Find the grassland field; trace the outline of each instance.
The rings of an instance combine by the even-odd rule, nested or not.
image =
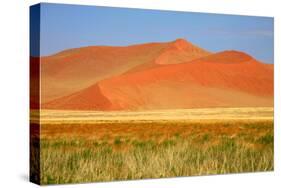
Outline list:
[[[46,184],[122,180],[169,177],[249,172],[262,171],[270,171],[274,169],[273,152],[273,108],[217,108],[211,109],[167,110],[139,112],[109,112],[53,111],[46,110],[31,112],[31,126],[38,127],[39,132],[34,132],[34,137],[38,136],[40,140],[40,184]]]

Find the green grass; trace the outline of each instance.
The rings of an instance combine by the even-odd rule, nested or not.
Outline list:
[[[267,134],[263,136],[258,139],[258,140],[261,144],[265,144],[265,145],[269,144],[273,144],[274,138],[272,134]]]

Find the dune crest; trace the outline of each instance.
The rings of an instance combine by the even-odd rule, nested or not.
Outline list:
[[[166,64],[177,64],[192,60],[209,55],[211,54],[211,53],[194,45],[191,43],[183,39],[178,39],[176,40],[171,42],[166,48],[162,50],[160,55],[156,58],[154,62],[157,64],[165,65]]]

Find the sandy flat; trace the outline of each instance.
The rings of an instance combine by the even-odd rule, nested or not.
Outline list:
[[[215,108],[193,109],[186,109],[164,110],[142,111],[135,112],[127,111],[113,111],[109,112],[87,111],[77,111],[55,110],[40,110],[40,122],[44,124],[62,124],[91,123],[114,122],[139,121],[137,122],[148,121],[173,121],[171,120],[180,121],[207,120],[272,120],[273,118],[274,111],[272,107],[255,107],[253,108],[248,107],[244,108]],[[39,111],[31,111],[31,122],[35,123],[38,122],[39,116]]]

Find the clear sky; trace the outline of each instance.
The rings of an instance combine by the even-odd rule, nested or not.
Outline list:
[[[53,54],[66,49],[95,45],[105,45],[122,46],[141,43],[152,42],[165,42],[174,40],[178,38],[183,38],[205,49],[215,52],[226,50],[238,50],[243,51],[266,63],[273,63],[273,43],[274,39],[273,28],[273,18],[266,17],[238,16],[181,12],[152,10],[117,8],[72,5],[50,4],[43,3],[41,6],[41,45],[40,52],[42,56]]]

